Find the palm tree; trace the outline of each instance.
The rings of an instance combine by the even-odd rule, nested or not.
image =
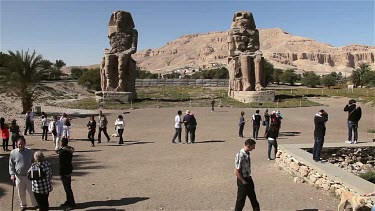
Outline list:
[[[34,93],[36,85],[40,81],[40,76],[42,56],[41,55],[37,55],[35,51],[29,55],[29,51],[24,52],[24,51],[18,52],[20,51],[13,52],[9,50],[9,59],[6,65],[5,70],[1,72],[0,80],[2,85],[5,86],[6,90],[15,94],[21,98],[23,113],[26,113],[33,105],[33,101],[35,100]]]

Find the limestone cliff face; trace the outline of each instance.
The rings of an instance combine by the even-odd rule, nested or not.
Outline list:
[[[325,73],[333,71],[351,72],[360,62],[365,62],[375,67],[375,47],[355,44],[342,47],[335,47],[328,44],[319,42],[306,37],[296,36],[290,34],[277,27],[272,29],[260,29],[260,36],[261,50],[264,54],[264,57],[277,67],[282,69],[291,68],[301,70],[316,71],[320,73]],[[227,54],[227,39],[226,32],[212,32],[203,34],[193,34],[185,35],[173,41],[169,42],[163,47],[155,49],[149,49],[138,52],[133,57],[141,68],[154,72],[166,72],[178,68],[182,68],[187,66],[198,68],[213,62],[226,64]]]

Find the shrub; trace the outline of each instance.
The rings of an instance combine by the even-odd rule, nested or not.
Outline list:
[[[367,172],[359,175],[360,177],[370,182],[375,184],[375,171],[371,171],[373,172]]]
[[[101,85],[100,70],[99,68],[95,68],[93,69],[89,69],[82,74],[78,81],[78,84],[82,85],[88,88],[89,89],[99,91],[101,90]]]

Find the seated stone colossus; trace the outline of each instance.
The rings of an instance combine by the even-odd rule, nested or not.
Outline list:
[[[229,88],[228,93],[231,97],[233,91],[259,91],[264,90],[265,85],[265,75],[262,71],[262,67],[263,61],[262,52],[260,51],[259,32],[256,28],[252,13],[245,11],[235,13],[232,21],[231,28],[227,33],[228,53]]]
[[[111,49],[105,49],[104,51],[105,55],[102,60],[100,71],[101,77],[101,87],[102,91],[129,92],[135,92],[135,78],[136,62],[132,59],[131,55],[135,53],[137,49],[138,33],[136,29],[131,15],[129,12],[121,11],[116,11],[111,16],[109,23],[109,30],[108,37],[110,41]]]

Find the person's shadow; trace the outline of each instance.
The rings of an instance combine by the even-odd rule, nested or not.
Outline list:
[[[95,210],[124,210],[122,209],[116,209],[112,208],[108,209],[104,208],[96,209],[94,208],[97,207],[110,207],[123,206],[131,204],[134,204],[141,201],[147,200],[150,198],[148,197],[130,197],[128,198],[124,198],[117,200],[98,201],[94,201],[79,203],[75,204],[77,205],[76,209]],[[61,208],[59,207],[50,207],[50,210],[61,210]],[[89,208],[90,208],[91,207],[95,209],[86,209]]]

